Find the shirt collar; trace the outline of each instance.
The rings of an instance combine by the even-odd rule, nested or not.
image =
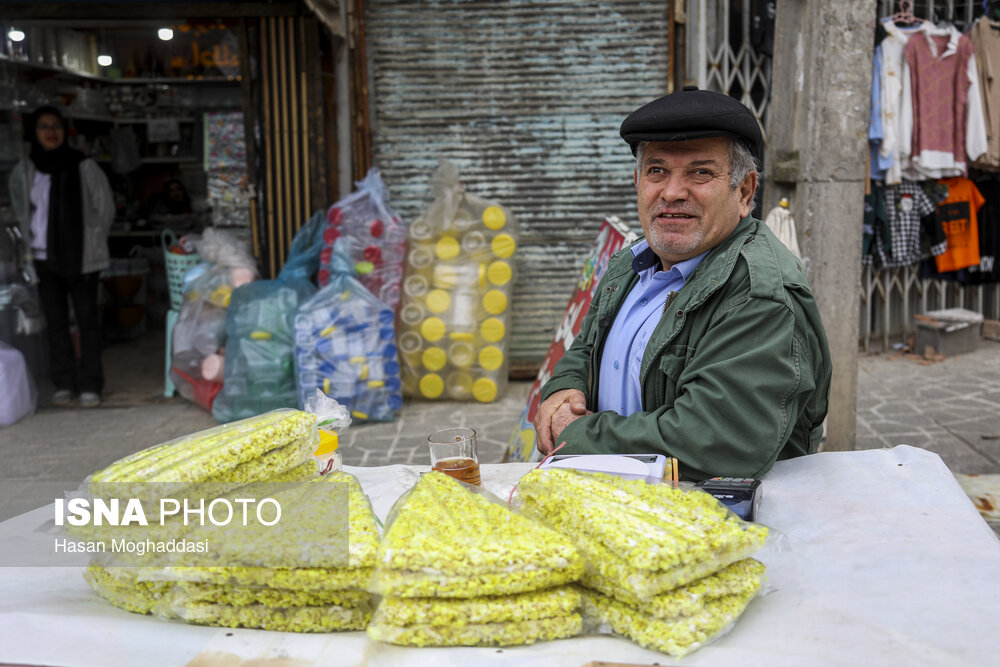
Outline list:
[[[649,245],[647,239],[643,239],[630,248],[634,258],[632,264],[633,270],[639,273],[655,267],[654,273],[662,267],[661,261]],[[673,268],[679,272],[685,283],[708,251],[699,255],[674,264]]]

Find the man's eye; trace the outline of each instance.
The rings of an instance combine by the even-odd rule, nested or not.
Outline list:
[[[706,181],[712,179],[715,173],[707,169],[695,169],[690,172],[691,177],[696,180],[701,181]]]

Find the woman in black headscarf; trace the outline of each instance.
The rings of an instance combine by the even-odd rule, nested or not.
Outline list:
[[[150,215],[150,220],[155,226],[171,228],[175,230],[183,230],[189,228],[194,222],[192,201],[182,181],[176,178],[170,178],[165,182],[162,192],[152,208]]]
[[[30,155],[20,161],[11,173],[9,186],[13,205],[23,236],[27,239],[37,276],[41,302],[47,320],[51,376],[56,390],[52,401],[57,405],[70,405],[79,390],[81,407],[95,407],[100,404],[104,381],[101,357],[101,336],[97,300],[100,271],[109,266],[107,235],[114,218],[114,199],[108,180],[98,164],[67,145],[68,123],[58,108],[44,105],[31,115],[25,128],[31,145]],[[69,303],[71,299],[79,334],[81,357],[78,369],[70,334]]]

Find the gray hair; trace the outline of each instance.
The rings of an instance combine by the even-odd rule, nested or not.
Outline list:
[[[750,204],[750,210],[754,209],[756,205],[756,198],[762,176],[757,162],[747,142],[741,138],[731,138],[729,148],[730,174],[730,188],[735,191],[750,172],[756,173],[758,186],[754,192]],[[642,174],[642,161],[644,150],[649,142],[644,140],[638,144],[636,151],[636,172]]]

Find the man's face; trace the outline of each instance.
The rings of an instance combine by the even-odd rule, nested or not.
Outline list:
[[[756,174],[752,171],[734,191],[730,187],[729,137],[714,137],[680,142],[651,142],[644,149],[641,165],[634,176],[637,193],[637,207],[645,238],[667,270],[680,261],[694,257],[714,247],[730,235],[741,219],[750,213],[750,203],[756,188]]]

